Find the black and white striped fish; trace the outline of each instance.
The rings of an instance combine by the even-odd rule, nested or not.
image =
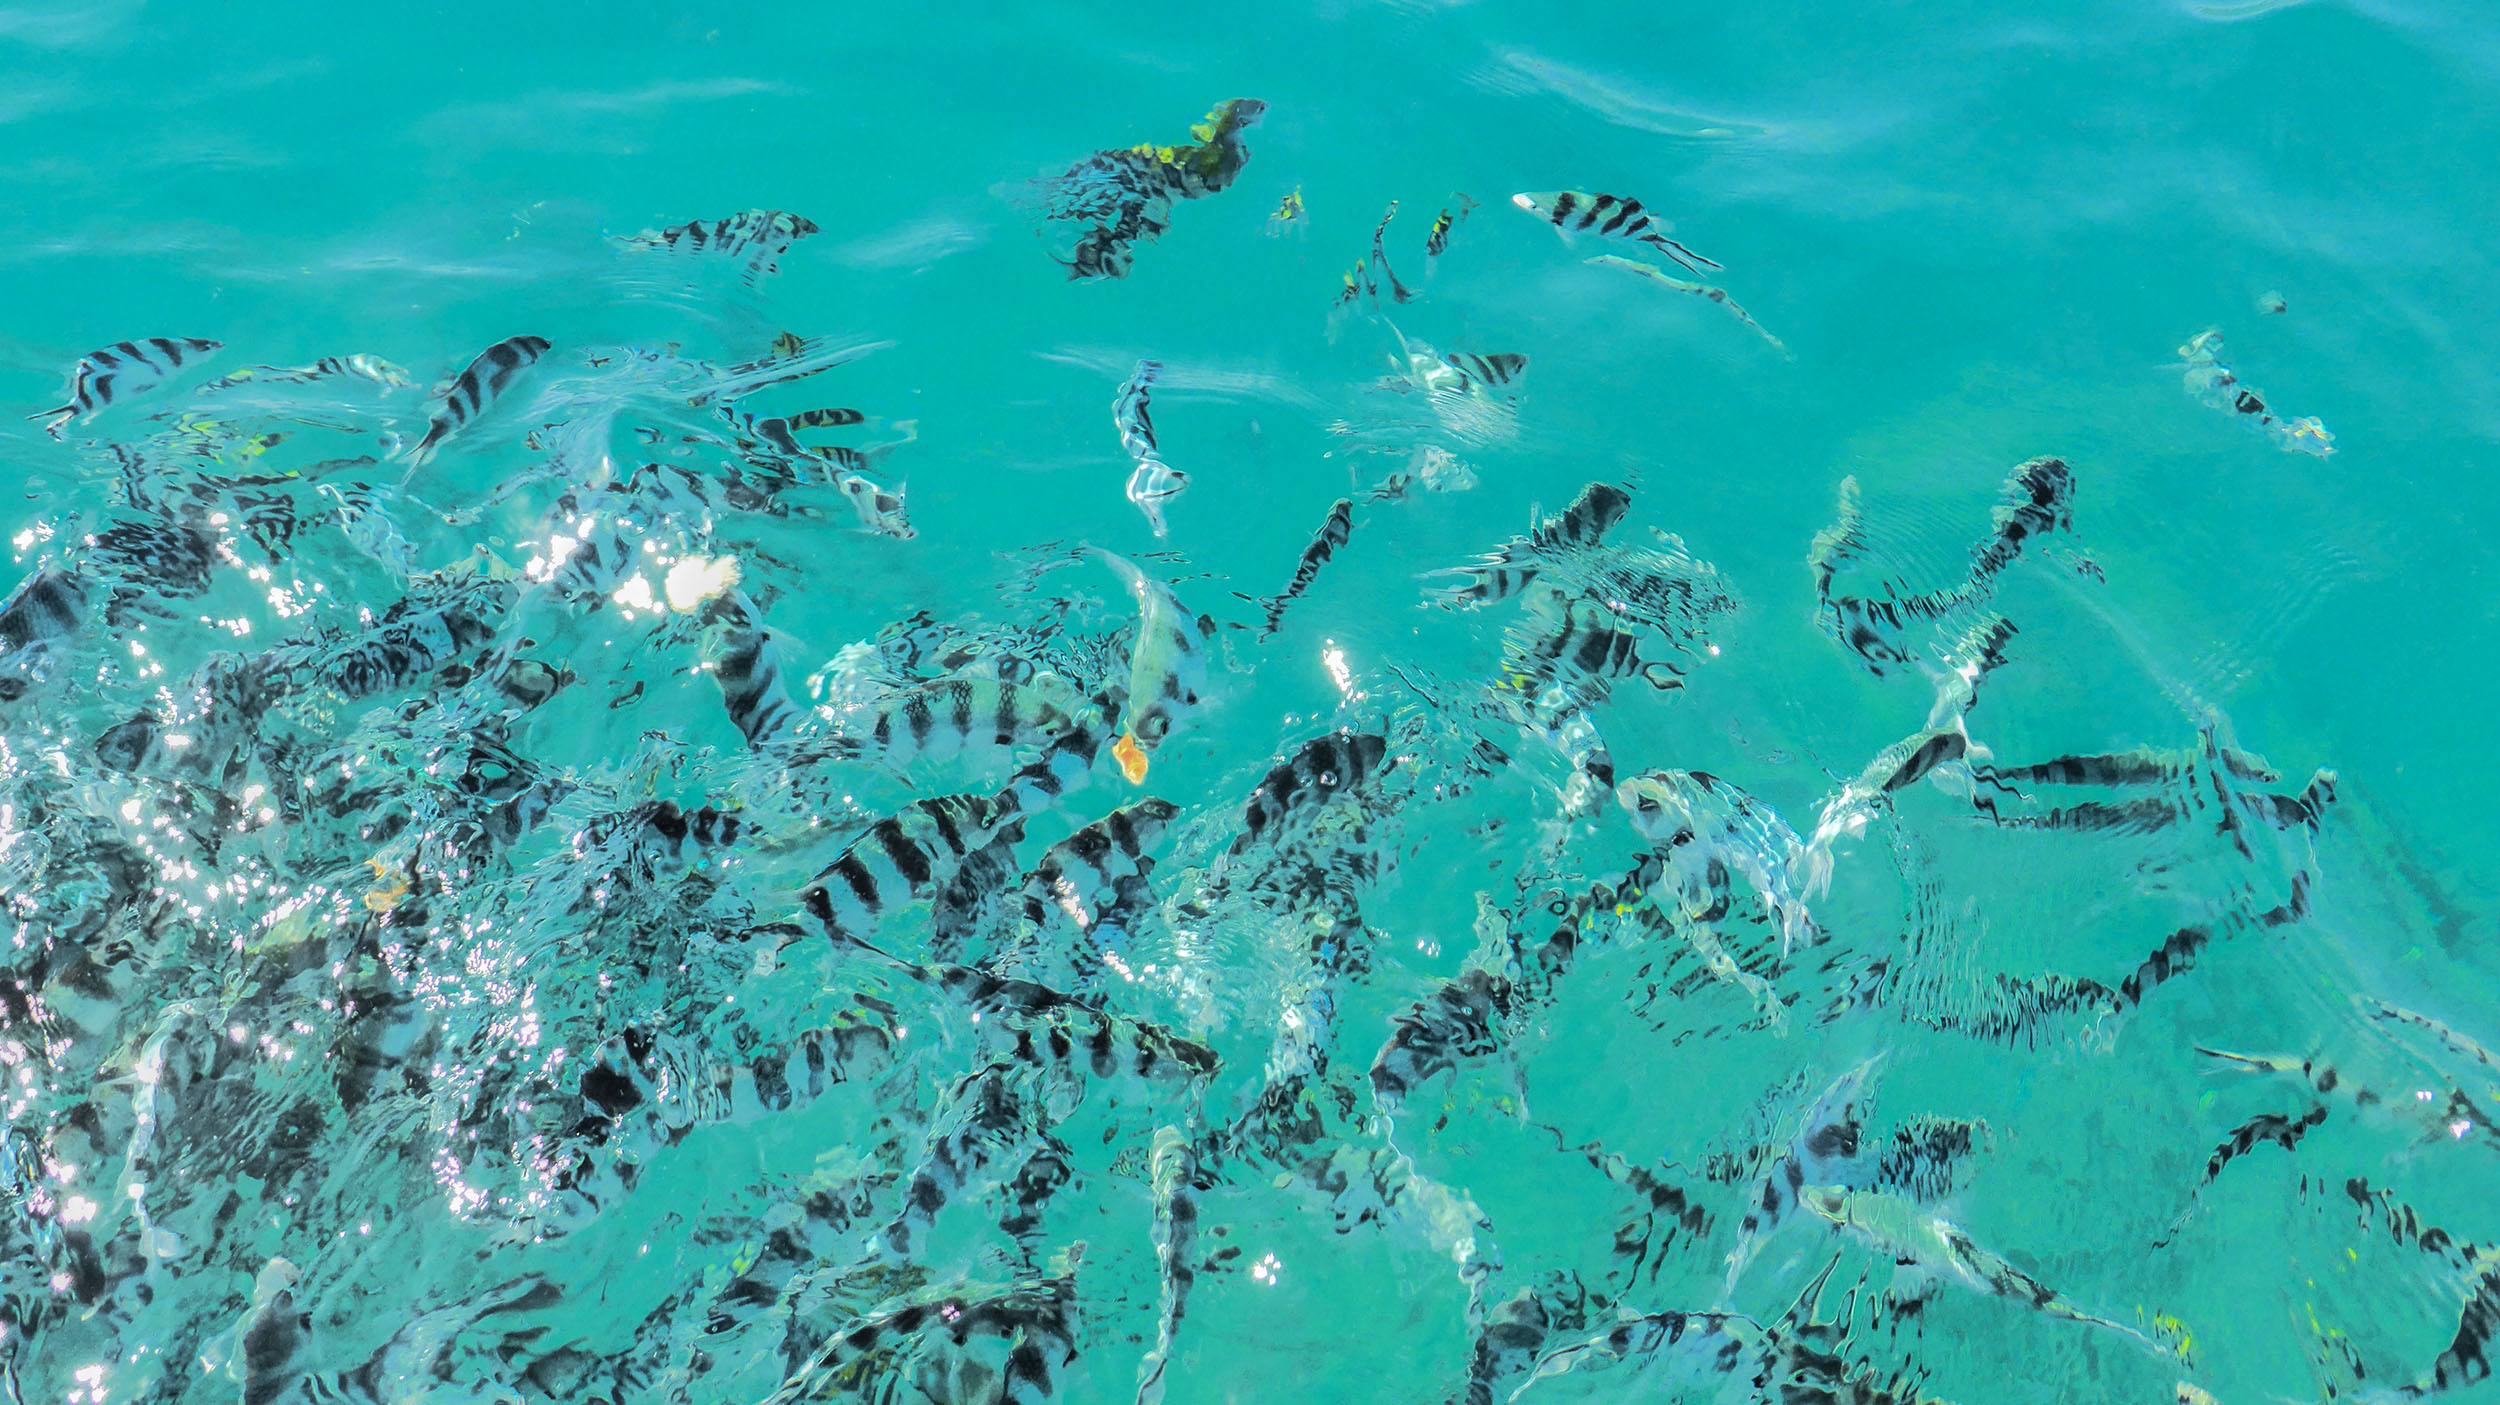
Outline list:
[[[1153,872],[1154,861],[1148,854],[1180,811],[1169,801],[1150,798],[1117,810],[1052,846],[1019,887],[1023,916],[1038,928],[1048,928],[1062,918],[1083,933],[1133,899],[1138,885]]]
[[[86,589],[74,575],[56,568],[46,568],[26,577],[0,606],[0,655],[11,654],[34,645],[46,644],[65,637],[76,630],[85,617],[88,601]]]
[[[1276,595],[1253,600],[1266,616],[1261,638],[1271,637],[1280,631],[1282,618],[1291,604],[1307,591],[1338,550],[1349,542],[1352,529],[1352,499],[1338,499],[1331,507],[1319,530],[1301,555],[1286,588]]]
[[[1241,832],[1229,851],[1238,856],[1263,841],[1272,839],[1287,823],[1319,809],[1336,797],[1395,767],[1385,736],[1346,729],[1320,735],[1303,744],[1291,757],[1271,769],[1258,784],[1244,810]]]
[[[486,349],[457,376],[432,417],[427,434],[406,456],[411,470],[422,465],[445,440],[463,429],[505,392],[517,373],[540,360],[552,347],[544,337],[525,335],[509,338]]]
[[[1492,388],[1509,385],[1524,373],[1529,358],[1515,353],[1476,354],[1472,353],[1440,353],[1426,344],[1401,339],[1405,358],[1400,366],[1405,379],[1389,381],[1390,388],[1419,390],[1432,397],[1463,397],[1480,395]]]
[[[1682,687],[1683,671],[1670,662],[1642,658],[1639,636],[1627,629],[1614,612],[1590,596],[1569,596],[1539,583],[1523,602],[1520,619],[1506,630],[1503,641],[1502,688],[1532,700],[1558,687],[1575,699],[1592,688],[1602,689],[1617,678],[1639,677],[1661,691]]]
[[[1156,1130],[1150,1154],[1148,1178],[1155,1209],[1151,1234],[1161,1281],[1161,1299],[1155,1345],[1139,1366],[1138,1405],[1154,1405],[1162,1399],[1173,1346],[1195,1281],[1200,1169],[1194,1145],[1179,1128],[1167,1125]]]
[[[1162,462],[1150,413],[1151,390],[1164,367],[1152,359],[1139,361],[1130,378],[1121,386],[1113,404],[1115,426],[1134,465],[1125,490],[1127,498],[1143,514],[1158,539],[1169,535],[1163,507],[1188,487],[1189,475]]]
[[[1586,231],[1600,237],[1620,238],[1651,246],[1688,271],[1717,270],[1723,266],[1699,254],[1668,236],[1667,226],[1653,216],[1636,200],[1607,195],[1568,191],[1518,193],[1511,198],[1516,207],[1549,223],[1566,237]]]
[[[1012,841],[1022,833],[1023,814],[1013,803],[960,794],[923,800],[873,825],[807,885],[800,895],[801,904],[836,942],[861,942],[873,937],[882,918],[898,908],[932,897],[968,855],[1003,837]]]
[[[1387,229],[1397,214],[1400,202],[1392,200],[1375,228],[1370,254],[1345,274],[1343,289],[1335,306],[1339,311],[1367,296],[1377,302],[1381,292],[1381,282],[1372,275],[1374,268],[1384,280],[1392,303],[1403,304],[1413,301],[1415,294],[1397,278],[1386,256],[1385,237]]]
[[[909,689],[877,707],[864,730],[845,733],[831,744],[835,756],[874,762],[900,773],[919,763],[958,760],[985,770],[1050,743],[1076,726],[1086,709],[1057,678],[1022,685],[996,677],[947,678]]]
[[[28,420],[45,421],[45,429],[57,442],[68,424],[87,421],[122,397],[153,389],[165,383],[187,364],[197,362],[222,349],[222,343],[205,339],[160,337],[119,343],[87,354],[73,367],[67,399],[62,405],[27,416]]]
[[[1443,608],[1474,608],[1517,596],[1535,582],[1544,566],[1539,558],[1550,553],[1595,547],[1630,511],[1630,493],[1610,483],[1589,483],[1562,513],[1546,518],[1532,513],[1529,533],[1513,539],[1466,566],[1429,572],[1427,577],[1452,577],[1451,583],[1433,588],[1433,598]]]
[[[1906,592],[1897,581],[1882,581],[1880,593],[1842,594],[1839,581],[1842,567],[1870,553],[1859,490],[1855,477],[1842,480],[1836,521],[1817,535],[1809,547],[1808,564],[1815,580],[1818,601],[1817,624],[1878,677],[1924,653],[1905,641],[1914,623],[1949,624],[1962,612],[1982,607],[1993,597],[1999,579],[2034,542],[2050,533],[2073,530],[2074,473],[2064,461],[2044,456],[2019,464],[2009,475],[1992,518],[1992,532],[1971,546],[1969,571],[1960,583],[1922,593]]]
[[[710,222],[698,221],[623,239],[627,248],[700,254],[706,252],[742,259],[748,266],[749,279],[778,272],[778,259],[800,240],[821,232],[818,225],[802,216],[785,212],[755,209]]]
[[[766,747],[787,737],[798,711],[782,678],[777,639],[745,592],[733,588],[706,607],[706,663],[721,691],[730,720],[751,747]]]

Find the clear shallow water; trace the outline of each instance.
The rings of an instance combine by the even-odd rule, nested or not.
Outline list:
[[[1940,1399],[2158,1399],[2186,1380],[2226,1401],[2320,1398],[2429,1377],[2484,1261],[2392,1237],[2354,1177],[2467,1243],[2494,1233],[2488,1066],[2372,999],[2494,1043],[2480,859],[2496,833],[2486,805],[2493,335],[2484,233],[2499,54],[2466,8],[2081,6],[2055,14],[1576,13],[1484,5],[1220,16],[1055,10],[950,27],[748,7],[687,17],[17,7],[0,14],[18,234],[0,376],[24,413],[86,352],[133,336],[224,344],[205,366],[54,441],[13,421],[1,445],[16,549],[9,581],[50,568],[96,583],[80,620],[1,709],[13,1054],[7,1284],[16,1387],[24,1399],[232,1398],[232,1339],[272,1258],[296,1268],[297,1352],[266,1375],[345,1398],[763,1399],[790,1351],[917,1303],[993,1303],[960,1350],[942,1329],[884,1340],[829,1396],[987,1398],[929,1373],[1049,1342],[1059,1398],[1134,1399],[1169,1292],[1157,1248],[1156,1131],[1202,1149],[1199,1264],[1162,1379],[1167,1400],[1256,1399],[1287,1366],[1311,1399],[1461,1398],[1488,1326],[1542,1300],[1558,1322],[1484,1375],[1531,1400],[1662,1390],[1692,1352],[1640,1374],[1563,1354],[1627,1313],[1744,1314],[1745,1360],[1802,1338],[1777,1326],[1835,1262],[1821,1316],[1855,1283],[1845,1353]],[[358,550],[320,488],[378,484],[415,565],[488,574],[544,558],[557,498],[657,457],[720,480],[737,448],[719,414],[684,403],[782,333],[891,345],[739,409],[858,406],[878,422],[807,437],[900,444],[866,471],[906,489],[914,537],[859,532],[820,488],[799,519],[730,510],[638,518],[671,554],[737,554],[791,692],[853,642],[920,610],[957,629],[1032,621],[1041,599],[1088,596],[1072,632],[1108,641],[1038,660],[1082,682],[1122,681],[1132,607],[1109,570],[1054,570],[1031,598],[1001,588],[1084,541],[1134,557],[1224,624],[1255,622],[1335,498],[1353,497],[1353,536],[1270,640],[1224,628],[1202,705],[1132,788],[1101,756],[1088,785],[1028,824],[1021,869],[1070,830],[1151,793],[1180,807],[1106,1007],[1204,1044],[1223,1061],[1205,1088],[1024,1076],[1044,1103],[991,1178],[1008,1183],[1047,1137],[1072,1177],[1018,1236],[1012,1189],[974,1189],[888,1264],[872,1253],[987,1049],[961,998],[810,932],[766,971],[804,885],[910,792],[863,763],[749,747],[695,669],[719,625],[540,592],[459,659],[518,651],[577,675],[543,708],[433,672],[350,699],[304,653],[412,587]],[[1808,840],[1838,785],[1922,729],[1938,690],[1913,666],[1874,678],[1818,626],[1808,547],[1854,475],[1867,507],[1863,590],[1962,582],[2014,465],[2054,455],[2072,467],[2074,527],[2036,539],[1974,610],[2016,626],[1968,719],[1990,763],[2151,748],[2194,755],[2202,733],[2267,758],[2285,779],[2084,788],[1941,779],[1829,848],[1819,941],[1775,963],[1777,932],[1746,878],[1716,924],[1673,901],[1578,961],[1452,1073],[1391,1106],[1370,1074],[1393,1020],[1469,969],[1502,973],[1551,889],[1584,893],[1645,847],[1615,803],[1565,819],[1569,760],[1537,737],[1469,715],[1525,614],[1423,610],[1418,572],[1467,562],[1596,480],[1631,485],[1630,517],[1607,540],[1673,532],[1737,600],[1670,694],[1623,679],[1589,715],[1621,775],[1706,770],[1743,787]],[[1857,1166],[1827,1174],[2019,1268],[2154,1343],[1945,1282],[1930,1297],[1865,1227],[1796,1212],[1766,1235],[1731,1288],[1745,1204],[1839,1078],[1881,1053],[1855,1118],[1876,1145],[1921,1117],[1985,1123],[1948,1186],[1918,1196]],[[747,1067],[867,991],[896,1009],[891,1067],[804,1108],[692,1132],[581,1133],[580,1067],[624,1028]],[[1231,186],[1173,211],[1128,278],[1070,283],[1051,261],[1033,182],[1095,151],[1173,141],[1216,101],[1269,103]],[[1718,308],[1583,260],[1507,196],[1559,188],[1627,193],[1670,216],[1788,358]],[[106,765],[97,743],[214,655],[288,654],[236,769]],[[1395,738],[1399,765],[1227,870],[1243,805],[1264,772],[1340,724]],[[1392,322],[1442,351],[1522,353],[1514,438],[1475,443],[1387,393]],[[797,211],[821,226],[751,290],[721,261],[621,250],[611,239],[751,208]],[[506,745],[579,790],[506,841],[446,851],[490,798],[446,779],[508,710]],[[1123,498],[1111,400],[1140,357],[1168,367],[1152,403],[1161,454],[1191,477],[1158,543]],[[580,837],[647,798],[734,808],[754,828],[650,877]],[[82,540],[118,522],[180,520],[228,543],[197,594],[156,572],[107,620],[110,567]],[[545,336],[555,349],[395,492],[440,380],[493,342]],[[2177,347],[2219,328],[2225,361],[2337,452],[2301,455],[2183,390]],[[794,1259],[787,1302],[707,1337],[720,1296],[815,1193],[857,1205]],[[643,1171],[588,1224],[554,1233],[531,1199],[586,1140]],[[1947,1017],[1993,1006],[1976,990],[2054,972],[2112,990],[2002,1038]],[[200,399],[206,381],[362,351],[408,368],[403,390],[349,378]],[[2138,833],[1989,823],[2146,795],[2198,797],[2184,820]],[[2310,828],[2219,830],[2221,793],[2293,794],[2328,767],[2337,797]],[[1417,293],[1330,317],[1342,277],[1400,201],[1386,238]],[[339,761],[382,779],[339,812],[259,820],[259,802]],[[1696,1207],[1695,1233],[1618,1235],[1649,1195],[1592,1143],[1673,1184]],[[1412,443],[1439,443],[1480,486],[1375,503]],[[1245,1133],[1263,1089],[1308,1090],[1324,1124],[1301,1137]],[[2337,1088],[2225,1071],[2198,1047],[2318,1058]],[[1365,1219],[1314,1167],[1355,1158],[1406,1189]],[[2288,1152],[2270,1141],[2198,1189],[2234,1129],[2328,1114]],[[1261,896],[1310,861],[1378,872],[1314,899]],[[995,791],[1012,767],[904,768],[922,794]],[[294,503],[289,541],[249,539],[237,492]],[[1686,976],[1712,936],[1754,957],[1754,984]],[[1517,759],[1460,797],[1467,742],[1481,734]],[[2168,980],[2140,979],[2174,932],[2211,930]],[[1338,970],[1301,931],[1322,914],[1367,969]],[[1432,215],[1465,191],[1479,205],[1429,263]],[[943,944],[906,914],[879,942],[920,960]],[[1064,1323],[1006,1296],[1067,1280]],[[666,389],[619,348],[674,349]],[[2258,924],[2308,874],[2306,917]],[[1307,217],[1271,238],[1268,216],[1299,188]],[[398,1049],[368,1081],[342,1051]]]

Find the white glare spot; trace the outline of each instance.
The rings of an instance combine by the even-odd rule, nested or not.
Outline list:
[[[740,582],[741,572],[738,559],[730,554],[715,558],[686,557],[671,565],[665,578],[664,589],[670,607],[681,613],[691,613],[702,604],[718,597]]]

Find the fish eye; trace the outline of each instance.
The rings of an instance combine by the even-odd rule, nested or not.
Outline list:
[[[1669,843],[1673,846],[1680,847],[1693,841],[1695,837],[1694,832],[1688,826],[1678,830],[1672,837]]]
[[[1638,797],[1636,804],[1638,810],[1642,813],[1657,813],[1661,808],[1659,802],[1652,796],[1644,794]]]

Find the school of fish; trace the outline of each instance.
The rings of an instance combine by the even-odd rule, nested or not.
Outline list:
[[[1427,560],[1399,514],[1485,480],[1465,456],[1516,442],[1536,345],[1433,348],[1389,320],[1429,295],[1392,270],[1393,199],[1326,314],[1332,335],[1376,339],[1391,374],[1347,389],[1342,451],[1395,466],[1307,503],[1228,479],[1223,447],[1155,406],[1187,403],[1190,376],[1148,356],[1102,380],[1102,543],[1006,542],[984,612],[866,620],[848,641],[788,632],[790,602],[915,548],[905,480],[917,426],[823,399],[885,341],[790,334],[719,363],[667,346],[569,346],[522,326],[488,346],[361,349],[291,368],[203,337],[133,336],[75,358],[41,443],[113,485],[109,502],[19,505],[0,631],[0,1402],[1221,1401],[1303,1396],[1213,1369],[1204,1342],[1258,1334],[1256,1297],[1327,1250],[1398,1281],[1403,1312],[1339,1327],[1418,1343],[1369,1398],[1426,1405],[1592,1399],[1880,1403],[1992,1399],[1930,1365],[1935,1338],[1985,1332],[2135,1384],[2101,1398],[2210,1400],[2194,1310],[2133,1289],[2280,1160],[2352,1255],[2437,1284],[2394,1350],[2339,1327],[2333,1292],[2286,1284],[2320,1399],[2427,1399],[2487,1381],[2500,1320],[2500,1224],[2439,1229],[2407,1198],[2405,1157],[2500,1153],[2500,1056],[2442,1015],[2361,996],[2348,1047],[2198,1048],[2216,1081],[2212,1126],[2139,1125],[2177,1156],[2127,1264],[2070,1254],[1987,1206],[2108,1194],[1920,1070],[1939,1047],[2007,1068],[2115,1061],[2148,1006],[2192,1006],[2252,951],[2304,940],[2340,795],[2323,757],[2280,770],[2211,714],[2120,753],[2029,755],[1994,679],[2055,670],[2017,626],[2089,585],[2090,446],[2012,463],[1954,507],[1957,557],[1922,574],[1855,478],[1798,560],[1833,667],[1892,717],[1870,755],[1804,759],[1664,746],[1652,719],[1733,669],[1717,637],[1755,591],[1675,534],[1674,499],[1626,471],[1578,469],[1508,538]],[[1221,102],[1179,142],[1110,146],[1037,183],[1033,206],[1068,279],[1123,280],[1184,217],[1303,234],[1316,217],[1298,185],[1233,201],[1265,103]],[[1506,204],[1651,284],[1705,299],[1784,353],[1656,210],[1630,195],[1560,190],[1441,202],[1419,255],[1426,289],[1465,276],[1466,242]],[[2087,854],[2164,915],[2123,951],[2064,945],[2058,970],[1993,962],[1985,910],[1949,892],[1953,865],[2042,863]],[[809,253],[814,221],[761,208],[614,239],[616,257],[720,268],[750,290]],[[1468,666],[1344,654],[1340,557],[1411,565],[1415,618],[1468,639]],[[2333,452],[2322,424],[2279,417],[2223,363],[2212,331],[2183,347],[2190,390],[2303,455]],[[1301,554],[1220,586],[1188,554],[1222,529],[1212,499],[1289,523]],[[1231,747],[1261,671],[1321,656],[1336,707],[1248,721],[1262,748]],[[1523,1183],[1560,1197],[1582,1234],[1518,1229]],[[473,544],[457,531],[491,510],[535,525]],[[489,463],[484,499],[444,485]]]

